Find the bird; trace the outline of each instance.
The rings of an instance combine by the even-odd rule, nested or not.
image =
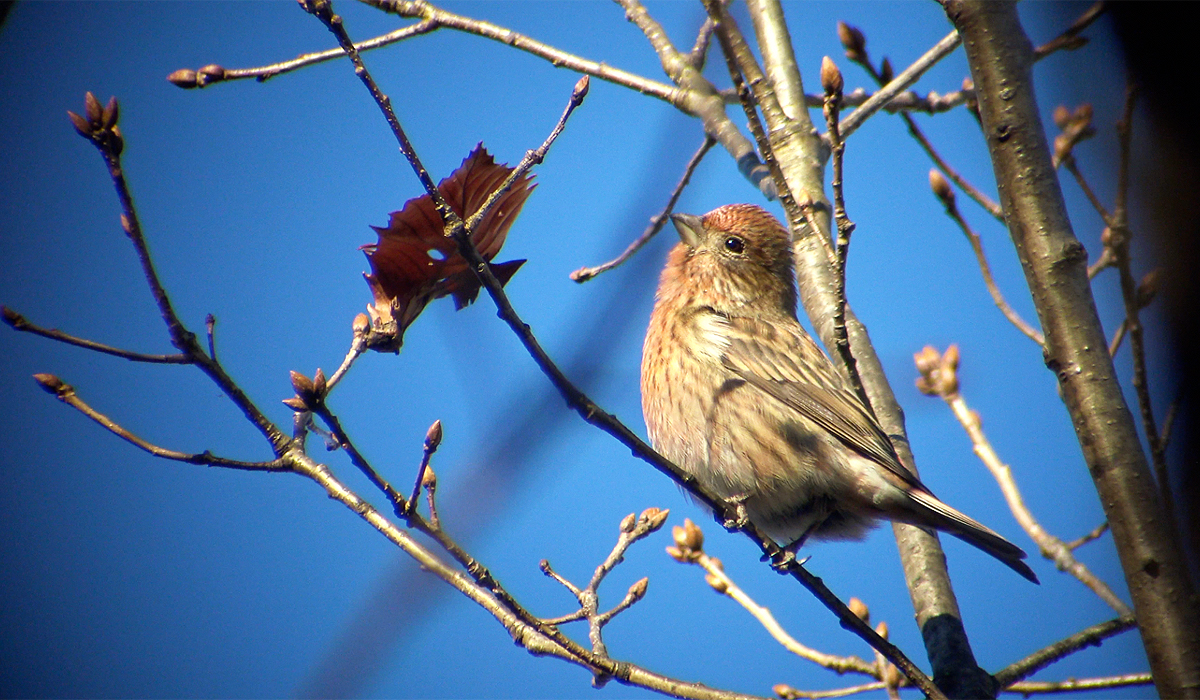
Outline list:
[[[671,250],[661,277],[643,348],[641,387],[643,412],[652,447],[696,480],[705,492],[733,506],[772,539],[793,553],[808,540],[860,539],[882,519],[946,532],[984,551],[1030,581],[1038,583],[1023,550],[990,529],[939,500],[918,478],[902,465],[892,443],[875,416],[796,318],[797,298],[790,233],[770,213],[753,204],[729,204],[701,216],[676,213],[671,218],[681,240]]]

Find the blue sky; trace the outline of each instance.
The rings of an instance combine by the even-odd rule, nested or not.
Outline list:
[[[0,403],[10,425],[0,448],[0,695],[31,697],[277,697],[312,694],[405,697],[576,697],[594,693],[584,670],[519,650],[489,615],[419,570],[358,518],[298,476],[235,472],[158,461],[114,437],[40,391],[29,375],[52,371],[125,427],[164,447],[253,460],[270,456],[260,437],[198,371],[105,357],[0,328]],[[19,2],[0,31],[0,270],[0,301],[37,323],[129,349],[169,353],[170,344],[119,224],[117,203],[99,157],[66,121],[88,92],[120,98],[126,172],[162,279],[184,321],[201,333],[206,312],[216,315],[218,354],[249,395],[282,425],[290,421],[288,370],[334,369],[349,346],[351,320],[369,300],[360,245],[420,188],[372,101],[345,61],[332,62],[273,79],[184,92],[164,81],[177,68],[255,66],[334,46],[325,28],[290,2],[39,2]],[[1043,585],[1033,586],[957,539],[943,540],[965,622],[981,666],[993,671],[1077,630],[1115,616],[1101,601],[1035,554],[944,403],[917,393],[911,355],[927,344],[961,346],[963,391],[1043,526],[1068,541],[1104,520],[1071,427],[1039,350],[992,307],[968,245],[927,189],[928,161],[896,117],[879,114],[851,138],[846,154],[846,205],[856,225],[847,281],[849,300],[868,328],[905,412],[922,479],[941,497],[1026,548]],[[543,557],[568,578],[582,583],[611,548],[620,518],[654,505],[699,522],[732,576],[804,643],[831,653],[871,655],[798,585],[772,574],[746,539],[725,534],[668,480],[568,411],[485,298],[458,313],[449,301],[434,302],[408,332],[401,354],[362,359],[330,401],[359,446],[394,484],[409,488],[427,425],[440,417],[447,436],[435,459],[442,521],[529,608],[548,617],[568,613],[573,599],[537,570]],[[668,231],[623,268],[577,286],[567,274],[618,254],[662,205],[703,135],[699,123],[660,101],[597,80],[547,159],[500,259],[529,259],[507,288],[514,304],[564,371],[603,406],[644,435],[637,390],[641,342],[658,272],[673,237]],[[579,76],[494,42],[444,30],[365,55],[430,172],[444,178],[480,140],[500,161],[515,162],[549,133]],[[612,605],[640,577],[650,577],[649,595],[606,630],[612,655],[670,676],[766,695],[777,682],[813,690],[856,683],[792,658],[733,602],[713,594],[698,571],[666,557],[667,530],[635,546],[600,593]],[[903,68],[951,29],[936,3],[894,2],[786,4],[801,70],[812,92],[821,55],[835,57],[852,89],[869,79],[845,60],[833,29],[840,18],[864,29],[872,56]],[[456,2],[445,7],[660,81],[662,70],[644,38],[611,2]],[[1104,201],[1114,194],[1115,123],[1124,93],[1119,53],[1102,19],[1081,52],[1054,55],[1035,69],[1041,108],[1091,101],[1099,134],[1077,152]],[[879,528],[865,542],[815,544],[808,567],[841,596],[862,598],[904,651],[926,665],[890,528]],[[918,119],[947,158],[978,186],[995,191],[983,143],[971,116],[962,110]],[[758,197],[719,148],[703,163],[677,209],[692,213]],[[960,205],[982,234],[998,283],[1024,318],[1036,320],[1007,232],[960,196]],[[1042,679],[1145,671],[1148,663],[1133,632],[1049,668]],[[1035,45],[1052,37],[1085,6],[1027,2],[1020,9]],[[703,16],[698,2],[649,4],[675,42],[689,47]],[[343,0],[334,4],[356,40],[392,30],[404,22]],[[1102,224],[1072,182],[1063,183],[1076,233],[1094,257]],[[1127,599],[1110,537],[1079,550],[1079,558]],[[960,50],[921,79],[919,92],[956,90],[968,71]],[[1096,282],[1097,305],[1110,331],[1122,317],[1116,280],[1111,272]],[[314,452],[359,493],[380,502],[340,452],[325,454],[316,440]],[[1160,417],[1170,396],[1161,340],[1150,357]],[[609,684],[606,697],[648,696],[648,692]],[[706,74],[725,86],[725,66],[715,55]],[[1127,689],[1095,697],[1151,697],[1151,689]],[[1117,369],[1129,377],[1127,349]]]

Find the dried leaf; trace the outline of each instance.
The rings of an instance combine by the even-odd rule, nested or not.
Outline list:
[[[426,195],[408,201],[402,210],[392,213],[387,227],[373,227],[379,235],[378,243],[363,246],[373,272],[366,276],[375,298],[374,308],[369,310],[374,321],[392,315],[402,332],[432,300],[452,294],[458,310],[474,301],[481,286],[466,261],[458,252],[456,242],[444,235],[443,224],[430,197]],[[507,178],[513,169],[503,164],[497,164],[480,143],[456,171],[438,185],[439,192],[458,216],[465,220],[479,210],[493,190]],[[475,229],[471,239],[485,260],[491,261],[501,249],[508,231],[534,187],[531,176],[527,174],[519,178]],[[515,260],[490,266],[501,285],[506,283],[525,261]]]

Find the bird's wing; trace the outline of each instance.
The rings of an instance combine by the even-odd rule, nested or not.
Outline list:
[[[849,448],[883,466],[909,484],[924,490],[924,486],[901,466],[888,437],[833,365],[794,319],[784,318],[774,323],[743,317],[726,317],[728,344],[722,357],[725,367],[746,382],[785,404],[830,433]]]

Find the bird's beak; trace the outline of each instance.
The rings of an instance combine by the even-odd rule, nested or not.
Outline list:
[[[690,248],[695,248],[700,241],[703,228],[702,222],[700,217],[694,215],[677,213],[672,215],[671,218],[683,243]]]

